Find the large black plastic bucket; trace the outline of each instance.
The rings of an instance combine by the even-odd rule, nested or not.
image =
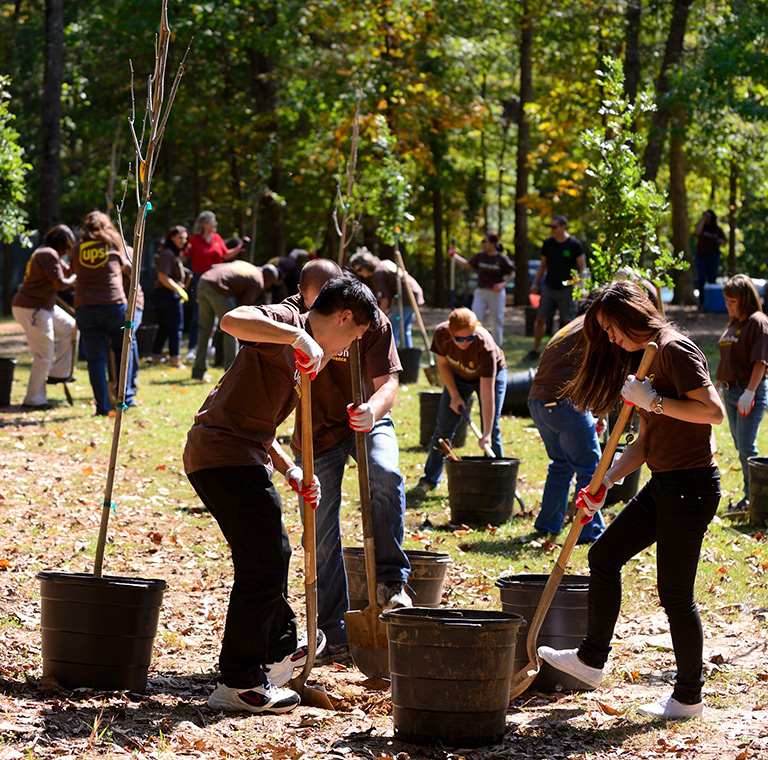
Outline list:
[[[530,337],[534,336],[536,318],[537,320],[538,307],[529,305],[525,307],[525,336]],[[545,334],[549,335],[553,335],[553,317],[549,317],[546,322]]]
[[[611,505],[622,502],[626,503],[637,494],[640,487],[640,483],[642,471],[642,466],[624,478],[622,483],[614,485],[607,493],[606,498],[606,505]],[[627,449],[625,445],[621,444],[616,447],[616,454],[621,454]]]
[[[421,348],[398,348],[398,353],[401,364],[403,368],[399,376],[399,383],[406,385],[415,383],[419,380]]]
[[[420,415],[420,446],[429,446],[436,425],[440,401],[443,392],[437,390],[419,391]],[[452,445],[456,448],[460,448],[465,445],[468,425],[463,418],[459,423],[453,438]],[[474,400],[474,396],[470,396],[466,403],[466,409],[471,415]]]
[[[145,358],[151,356],[153,344],[159,328],[158,324],[149,324],[142,322],[136,330],[135,335],[137,346],[138,354],[140,358]]]
[[[41,583],[41,619],[43,676],[53,678],[68,689],[83,687],[106,690],[130,690],[140,692],[145,691],[153,644],[157,630],[163,595],[167,585],[165,581],[109,576],[98,578],[88,574],[42,571],[37,575]]]
[[[452,524],[485,525],[499,525],[509,520],[513,512],[518,472],[520,463],[518,458],[463,457],[458,461],[446,458],[445,463],[448,485],[451,520]]]
[[[6,406],[10,405],[10,401],[13,381],[14,371],[17,362],[17,358],[0,357],[0,406]]]
[[[443,584],[447,568],[451,561],[450,557],[447,553],[443,553],[414,550],[406,550],[405,553],[409,560],[411,568],[407,584],[407,590],[412,599],[414,606],[432,608],[437,607],[441,604]],[[360,547],[343,547],[343,553],[347,582],[350,610],[359,610],[365,608],[368,604],[364,554],[364,549]]]
[[[750,524],[761,526],[768,524],[768,457],[750,457],[748,461],[749,487],[749,514]]]
[[[384,612],[380,618],[386,622],[391,678],[391,691],[395,739],[418,744],[470,747],[501,742],[504,736],[511,678],[515,671],[515,650],[519,626],[525,622],[519,615],[495,611],[447,609],[403,608]]]
[[[559,649],[577,649],[587,632],[587,600],[589,576],[565,575],[557,589],[538,636],[537,643]],[[532,620],[549,576],[542,574],[518,574],[499,578],[496,583],[500,590],[502,609],[507,612],[516,613],[525,617],[528,621]],[[586,690],[591,688],[574,677],[553,668],[546,663],[542,663],[539,673],[530,688],[543,692],[553,692],[560,689],[571,690]],[[528,624],[520,627],[515,665],[516,673],[527,665],[526,645]]]
[[[536,368],[531,368],[527,370],[513,373],[508,375],[507,380],[506,392],[502,408],[502,414],[519,416],[530,417],[530,414],[527,402],[532,383],[536,373]]]

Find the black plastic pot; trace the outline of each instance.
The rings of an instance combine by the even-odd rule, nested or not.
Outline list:
[[[527,370],[513,373],[508,375],[505,397],[502,407],[502,414],[519,416],[524,417],[530,417],[530,414],[527,401],[533,380],[536,374],[536,368],[531,368]]]
[[[765,526],[768,522],[768,457],[749,457],[748,461],[749,487],[749,520],[752,525]]]
[[[509,520],[513,512],[518,471],[520,463],[520,459],[478,457],[463,457],[458,461],[446,458],[445,462],[448,484],[451,523],[473,525],[499,525]]]
[[[416,383],[419,378],[420,366],[421,348],[398,348],[398,354],[403,368],[399,376],[399,383],[404,385]]]
[[[587,597],[589,576],[565,575],[559,585],[543,623],[536,644],[550,646],[556,649],[577,649],[587,632]],[[518,574],[499,578],[495,584],[500,590],[501,604],[504,611],[524,616],[528,621],[532,620],[549,576],[542,574]],[[539,673],[529,688],[543,692],[552,692],[560,690],[586,690],[591,688],[574,677],[553,668],[546,663],[542,663]],[[516,672],[521,670],[527,665],[526,642],[529,628],[526,624],[519,629],[515,667]]]
[[[135,335],[139,358],[145,358],[151,356],[152,352],[152,348],[158,329],[158,324],[150,324],[142,322],[136,330]]]
[[[439,390],[419,391],[420,415],[420,445],[425,447],[429,445],[436,426],[440,401],[443,391]],[[461,419],[454,435],[452,444],[456,449],[465,446],[468,426],[465,420]],[[467,412],[471,415],[474,400],[474,396],[470,396],[466,403]]]
[[[394,730],[395,739],[418,744],[472,747],[500,742],[504,737],[511,679],[514,672],[515,650],[519,626],[525,622],[519,615],[485,610],[429,609],[415,607],[385,611],[380,618],[386,622],[390,667]]]
[[[0,357],[0,406],[6,406],[10,405],[10,401],[15,367],[17,363],[17,359],[8,357]]]
[[[608,490],[606,497],[606,505],[612,505],[618,503],[625,503],[635,496],[639,490],[642,471],[642,466],[638,469],[626,476],[621,484],[617,484]],[[616,449],[617,454],[623,453],[626,448],[624,444],[619,444]]]
[[[404,551],[409,560],[411,569],[407,583],[407,590],[412,599],[414,606],[432,608],[437,607],[441,604],[443,584],[447,568],[451,561],[450,556],[446,553],[410,550]],[[343,547],[344,563],[347,581],[350,610],[364,609],[368,603],[363,547]]]
[[[164,592],[167,587],[166,581],[106,576],[98,578],[88,574],[42,571],[37,575],[41,583],[41,619],[43,676],[52,678],[68,689],[83,687],[106,690],[127,690],[142,692],[146,689],[147,675]]]

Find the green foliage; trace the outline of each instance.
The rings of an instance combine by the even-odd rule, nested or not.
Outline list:
[[[27,196],[25,175],[32,167],[23,161],[23,150],[19,143],[19,134],[11,125],[13,118],[8,106],[10,99],[10,81],[8,77],[0,76],[0,242],[10,243],[16,235],[25,235],[27,216],[24,206]]]
[[[604,123],[600,128],[585,130],[582,139],[585,147],[598,155],[591,163],[586,173],[595,181],[592,189],[597,237],[591,248],[590,266],[593,285],[601,285],[613,279],[618,268],[630,266],[655,282],[671,285],[670,270],[687,268],[681,254],[675,256],[659,242],[657,230],[667,206],[664,195],[658,191],[654,183],[642,179],[639,138],[632,128],[639,113],[653,109],[646,95],[640,96],[635,104],[630,105],[623,94],[623,67],[619,60],[606,56],[603,60],[604,70],[596,72],[604,91],[600,112]],[[649,267],[642,265],[650,259]]]

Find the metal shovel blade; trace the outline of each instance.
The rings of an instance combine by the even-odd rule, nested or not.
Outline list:
[[[388,644],[385,625],[379,620],[379,616],[382,612],[381,608],[368,606],[362,610],[349,611],[345,613],[345,621],[351,655],[356,666],[360,671],[370,678],[388,678],[390,674],[389,669],[389,659]]]

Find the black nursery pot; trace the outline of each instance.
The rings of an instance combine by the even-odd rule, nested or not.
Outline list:
[[[84,573],[64,573],[46,570],[38,573],[41,584],[41,619],[43,676],[52,678],[68,689],[83,687],[104,690],[127,690],[142,692],[146,689],[148,671],[164,592],[168,585],[164,580],[106,576],[100,578]]]

